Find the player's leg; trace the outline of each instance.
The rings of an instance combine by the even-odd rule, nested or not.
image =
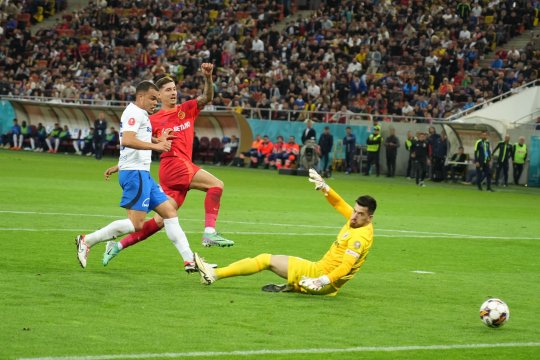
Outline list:
[[[205,210],[205,228],[202,241],[204,246],[217,246],[226,247],[234,245],[234,242],[221,236],[216,230],[215,227],[220,207],[220,203],[224,185],[222,181],[203,169],[199,169],[194,175],[190,183],[189,188],[204,191],[206,192],[204,204]]]
[[[156,213],[153,218],[144,222],[140,230],[129,234],[121,240],[117,242],[115,241],[110,241],[108,242],[104,253],[102,262],[104,266],[107,266],[110,261],[119,254],[122,250],[146,239],[156,233],[160,231],[163,227],[163,220],[161,216]]]
[[[248,276],[268,269],[282,277],[287,278],[287,256],[279,255],[273,255],[264,253],[252,258],[246,258],[235,262],[225,267],[221,268],[213,269],[203,263],[201,258],[196,253],[195,258],[201,277],[201,282],[209,285],[220,279],[238,276]]]
[[[163,218],[163,223],[166,234],[178,251],[183,259],[184,263],[184,267],[187,272],[192,272],[196,271],[194,260],[194,255],[191,249],[186,235],[180,226],[177,214],[177,210],[168,199],[166,195],[161,190],[158,185],[154,182],[150,198],[150,207]]]
[[[77,256],[82,267],[85,268],[89,251],[95,244],[113,239],[124,234],[132,232],[136,229],[135,224],[142,224],[146,215],[145,211],[128,210],[128,219],[117,220],[102,228],[92,233],[84,235],[80,235],[76,237]]]

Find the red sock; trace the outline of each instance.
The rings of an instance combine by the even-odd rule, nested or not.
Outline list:
[[[210,227],[215,228],[215,226],[220,206],[220,200],[222,195],[223,189],[219,187],[213,187],[208,189],[205,199],[205,227]]]
[[[120,241],[121,246],[122,244],[122,250],[137,243],[149,237],[161,229],[156,222],[154,218],[144,222],[143,227],[140,231],[132,233],[127,236]]]

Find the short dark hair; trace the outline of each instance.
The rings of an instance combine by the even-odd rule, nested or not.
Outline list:
[[[157,79],[156,85],[158,89],[160,89],[165,85],[171,82],[175,83],[174,82],[173,78],[170,78],[172,77],[166,75],[158,80]]]
[[[373,215],[377,207],[377,205],[376,200],[372,197],[368,195],[364,195],[357,198],[356,203],[360,206],[369,208],[368,209],[368,214]]]
[[[153,82],[148,80],[144,80],[137,85],[135,95],[137,95],[142,92],[147,92],[151,89],[158,91],[158,89],[156,85]]]

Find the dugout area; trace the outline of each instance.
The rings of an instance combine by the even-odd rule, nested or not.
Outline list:
[[[110,106],[88,105],[69,103],[43,102],[18,99],[10,99],[9,101],[19,122],[25,121],[30,125],[37,126],[38,123],[42,123],[48,131],[57,123],[68,126],[72,136],[77,136],[79,129],[83,133],[93,126],[94,121],[100,112],[104,112],[108,125],[119,129],[121,115],[125,108],[124,106]],[[251,144],[253,135],[250,126],[245,118],[241,115],[233,111],[221,112],[202,111],[197,119],[195,131],[199,138],[206,137],[210,139],[216,137],[221,140],[224,136],[236,135],[239,139],[239,151],[247,151]]]

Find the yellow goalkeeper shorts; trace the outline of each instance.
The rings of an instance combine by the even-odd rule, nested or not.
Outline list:
[[[324,287],[319,291],[316,292],[308,291],[299,286],[299,283],[303,276],[314,278],[324,275],[321,269],[318,268],[315,262],[309,261],[298,257],[290,256],[288,258],[288,285],[293,287],[293,291],[297,292],[314,294],[321,295],[328,295],[332,296],[337,294],[337,289],[331,284]]]

